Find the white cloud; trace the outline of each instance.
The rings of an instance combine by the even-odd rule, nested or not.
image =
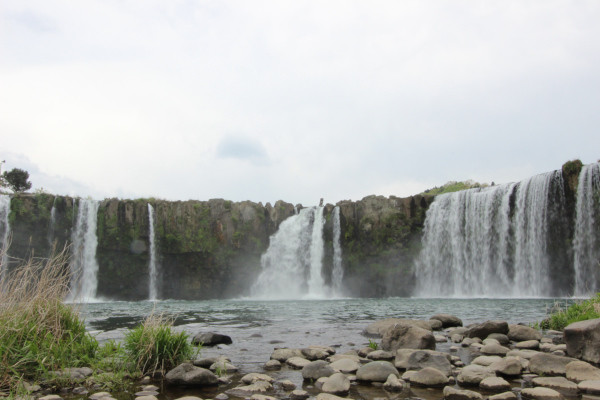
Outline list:
[[[222,197],[237,200],[273,201],[280,199],[313,205],[321,196],[330,202],[372,194],[406,194],[453,180],[513,181],[558,167],[572,157],[588,162],[598,159],[600,115],[595,108],[600,101],[600,25],[600,4],[592,1],[475,2],[459,1],[420,2],[274,1],[211,1],[207,2],[113,1],[64,2],[57,0],[9,2],[0,10],[0,113],[1,157],[7,152],[24,155],[48,176],[59,176],[67,182],[83,182],[101,196],[154,196],[173,199]]]

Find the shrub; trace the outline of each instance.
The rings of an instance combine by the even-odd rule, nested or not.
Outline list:
[[[538,324],[538,328],[547,329],[561,330],[568,325],[574,322],[591,319],[600,318],[600,292],[596,296],[587,300],[573,303],[567,307],[565,303],[564,309],[558,303],[553,307],[554,311],[548,317]]]
[[[124,347],[133,363],[135,363],[136,368],[143,373],[151,373],[162,370],[165,371],[173,368],[185,360],[191,359],[194,355],[194,351],[192,346],[188,340],[188,335],[184,332],[174,333],[171,328],[172,322],[162,315],[151,314],[142,324],[127,333],[125,337]]]
[[[77,311],[73,307],[62,302],[68,292],[69,276],[67,266],[66,250],[62,253],[47,260],[31,260],[11,272],[5,271],[0,278],[0,387],[14,390],[18,382],[23,379],[37,379],[49,377],[49,372],[69,367],[88,366],[92,360],[98,347],[97,341],[87,333],[83,322],[79,319]]]

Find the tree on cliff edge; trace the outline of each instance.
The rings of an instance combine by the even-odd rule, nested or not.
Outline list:
[[[28,181],[29,177],[29,173],[23,169],[14,168],[10,171],[5,171],[2,176],[3,180],[8,187],[15,192],[22,192],[28,190],[32,187],[32,182]]]

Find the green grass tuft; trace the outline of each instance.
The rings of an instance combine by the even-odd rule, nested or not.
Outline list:
[[[584,301],[576,302],[568,306],[566,304],[562,307],[558,302],[553,308],[554,311],[545,319],[534,326],[538,328],[545,329],[562,330],[571,323],[591,319],[600,318],[600,292],[596,296]]]

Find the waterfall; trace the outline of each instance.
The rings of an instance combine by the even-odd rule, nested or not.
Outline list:
[[[332,283],[333,293],[338,296],[341,295],[343,275],[342,260],[342,252],[340,240],[341,233],[340,214],[340,210],[339,206],[336,206],[333,211],[333,258]]]
[[[50,214],[50,218],[47,237],[47,240],[50,247],[52,250],[53,244],[55,231],[56,215],[56,202],[57,198],[55,195],[54,199]]]
[[[323,232],[323,207],[313,207],[299,210],[298,214],[293,215],[281,223],[277,232],[271,236],[269,247],[261,258],[262,271],[251,289],[251,293],[253,297],[273,299],[288,299],[325,297],[327,289],[322,275],[324,247]]]
[[[155,242],[154,219],[154,209],[150,203],[148,203],[149,227],[149,241],[150,245],[149,264],[148,270],[149,272],[149,300],[157,300],[157,254]]]
[[[9,218],[10,210],[11,199],[9,195],[0,195],[0,277],[2,277],[7,270],[8,272],[8,250],[10,238],[10,222]]]
[[[577,192],[575,229],[573,245],[574,249],[574,260],[575,282],[574,294],[578,296],[589,295],[598,292],[598,270],[600,266],[600,163],[585,165],[580,172]]]
[[[99,202],[91,199],[80,199],[78,203],[78,211],[75,229],[72,234],[73,250],[73,258],[71,264],[72,277],[71,280],[71,292],[70,300],[80,300],[85,302],[94,300],[96,296],[97,286],[97,279],[98,265],[96,259],[97,237],[96,231],[97,227],[97,215]]]
[[[422,250],[414,264],[417,282],[416,295],[426,297],[452,296],[457,297],[492,297],[537,296],[547,295],[549,290],[549,262],[546,252],[548,228],[548,208],[549,188],[556,179],[562,184],[562,175],[557,171],[532,177],[521,182],[483,188],[471,189],[437,196],[427,212],[422,241]]]

